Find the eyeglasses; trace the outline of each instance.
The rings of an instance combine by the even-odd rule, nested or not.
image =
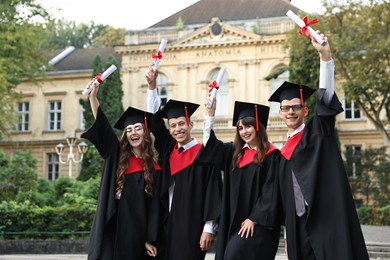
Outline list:
[[[300,111],[301,110],[303,106],[300,103],[299,105],[295,105],[287,106],[289,105],[280,106],[280,110],[283,112],[289,112],[291,108],[294,112]]]

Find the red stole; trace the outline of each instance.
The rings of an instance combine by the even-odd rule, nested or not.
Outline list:
[[[256,156],[257,150],[255,149],[249,149],[247,146],[244,150],[244,154],[241,158],[239,162],[239,168],[241,168],[253,162],[254,158],[255,154]],[[269,147],[268,152],[267,150],[266,155],[277,149],[274,145],[271,144]]]
[[[181,153],[179,155],[178,150],[178,145],[176,144],[170,155],[169,161],[170,165],[171,174],[172,176],[176,174],[178,172],[191,165],[192,164],[202,145],[202,144],[198,143],[192,147],[185,150]]]
[[[126,172],[125,170],[125,174],[130,174],[145,170],[143,168],[143,161],[145,161],[141,158],[136,157],[134,154],[131,154],[129,160],[128,166]],[[161,170],[162,168],[155,162],[154,161],[154,166],[155,170]]]
[[[284,145],[280,150],[282,155],[288,160],[290,160],[293,153],[297,145],[301,139],[304,130],[301,131],[295,135],[289,138]]]

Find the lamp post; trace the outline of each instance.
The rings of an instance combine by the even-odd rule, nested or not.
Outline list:
[[[64,164],[68,163],[69,165],[69,176],[71,179],[72,175],[72,163],[80,163],[82,160],[84,155],[87,151],[88,149],[88,145],[84,142],[79,143],[78,145],[78,149],[80,156],[78,160],[75,157],[75,155],[73,149],[76,144],[78,138],[74,137],[69,137],[68,136],[67,141],[69,147],[69,151],[66,162],[62,160],[62,155],[64,151],[65,147],[62,143],[58,144],[55,148],[57,153],[58,154],[60,163]]]

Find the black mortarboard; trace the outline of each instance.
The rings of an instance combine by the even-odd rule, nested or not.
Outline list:
[[[192,114],[196,111],[199,106],[199,104],[192,103],[175,100],[170,99],[159,113],[163,118],[171,119],[172,118],[176,118],[184,116],[188,120]]]
[[[303,85],[300,85],[292,83],[285,81],[271,96],[268,100],[268,101],[281,102],[284,100],[290,100],[294,98],[298,98],[301,99],[302,105],[304,105],[304,101],[306,101],[316,90]],[[302,91],[302,98],[301,95],[301,89]]]
[[[147,125],[149,119],[151,118],[152,114],[148,112],[137,109],[132,107],[128,107],[127,109],[122,115],[119,119],[114,126],[116,129],[123,130],[129,125],[134,125],[132,124],[140,123],[144,124],[147,129],[148,129]]]
[[[269,108],[270,107],[259,104],[236,101],[235,102],[233,118],[233,126],[236,126],[237,122],[241,119],[245,117],[251,117],[255,118],[257,122],[260,122],[266,129],[268,120],[269,112]],[[259,128],[256,124],[256,132],[257,130],[258,132]]]

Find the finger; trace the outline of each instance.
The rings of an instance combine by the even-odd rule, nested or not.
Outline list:
[[[151,256],[153,256],[153,252],[152,251],[147,249],[148,250],[146,250],[148,255]]]

